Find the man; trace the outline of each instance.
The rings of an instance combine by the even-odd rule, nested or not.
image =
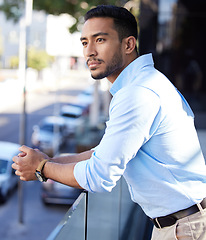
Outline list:
[[[50,159],[47,155],[23,145],[20,149],[21,154],[13,158],[13,168],[23,181],[35,180],[37,176],[42,182],[49,178],[73,187],[82,188],[92,192],[98,192],[111,191],[122,175],[128,184],[132,200],[139,204],[155,225],[152,238],[160,240],[179,239],[206,239],[206,167],[194,125],[194,119],[192,111],[184,98],[164,75],[155,69],[151,54],[139,56],[136,48],[137,32],[137,24],[134,17],[125,9],[112,6],[99,6],[86,14],[81,39],[85,59],[94,80],[106,77],[112,84],[110,92],[114,95],[110,105],[109,118],[105,133],[99,145],[93,150],[87,151],[77,155],[60,157]]]

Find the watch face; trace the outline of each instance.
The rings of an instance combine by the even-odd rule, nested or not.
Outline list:
[[[36,171],[35,174],[37,178],[40,182],[44,182],[45,181],[43,177],[40,172]]]

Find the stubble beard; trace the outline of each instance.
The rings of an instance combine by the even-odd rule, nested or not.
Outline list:
[[[122,68],[122,64],[123,60],[122,61],[122,56],[121,52],[114,54],[114,56],[113,56],[111,61],[106,65],[106,67],[105,71],[101,72],[100,73],[96,75],[91,73],[91,77],[96,80],[98,80],[108,77],[121,68]],[[104,61],[101,62],[105,63]]]

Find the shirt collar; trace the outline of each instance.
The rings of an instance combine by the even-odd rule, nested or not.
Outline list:
[[[143,68],[146,66],[150,65],[154,65],[154,64],[151,52],[150,54],[146,54],[139,57],[129,64],[120,74],[114,82],[110,90],[110,93],[113,95],[119,90],[123,87],[125,86],[133,80],[136,75],[138,75],[138,72]]]

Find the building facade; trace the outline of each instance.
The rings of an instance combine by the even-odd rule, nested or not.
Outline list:
[[[204,55],[206,51],[206,4],[205,0],[199,0],[195,1],[191,0],[156,0],[148,1],[142,0],[140,8],[140,37],[139,48],[141,54],[145,53],[152,52],[158,69],[168,76],[169,78],[174,84],[186,97],[194,111],[206,111],[206,64],[204,60]]]

